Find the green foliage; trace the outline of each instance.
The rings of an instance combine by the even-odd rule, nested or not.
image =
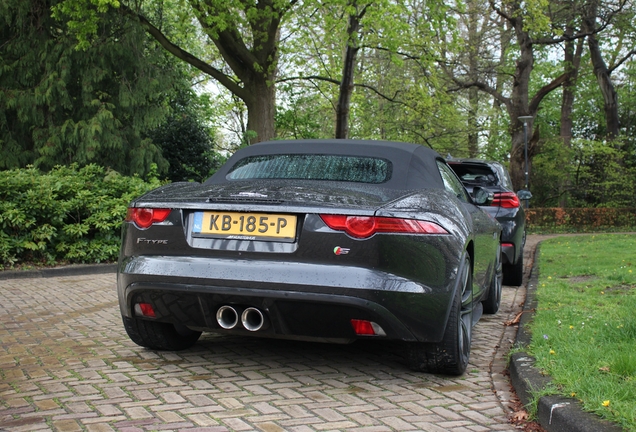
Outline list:
[[[533,195],[532,203],[534,207],[632,207],[636,199],[636,168],[632,163],[630,148],[619,141],[609,143],[579,139],[572,142],[572,148],[565,147],[560,140],[554,139],[545,142],[539,155],[535,156],[532,167],[530,184]]]
[[[125,216],[128,202],[160,184],[156,177],[150,177],[147,182],[139,177],[125,177],[115,171],[94,165],[79,168],[76,163],[66,167],[58,166],[46,175],[33,167],[0,171],[0,257],[5,268],[24,262],[51,264],[64,261],[76,263],[112,261],[117,257],[120,244],[120,228]]]
[[[162,154],[169,164],[167,178],[172,181],[201,181],[206,179],[220,167],[225,159],[219,154],[214,151],[214,145],[210,128],[205,125],[205,121],[202,117],[197,97],[193,92],[186,90],[180,93],[177,98],[172,101],[172,113],[162,125],[150,133],[153,142],[162,149]]]
[[[549,2],[546,0],[530,0],[523,3],[523,9],[519,9],[519,15],[523,16],[524,22],[524,30],[529,32],[542,33],[550,30],[551,20],[547,13],[549,10]]]
[[[428,145],[442,153],[452,151],[455,155],[465,150],[466,134],[456,96],[447,92],[436,62],[448,47],[455,47],[456,25],[455,16],[445,2],[417,2],[407,5],[394,1],[354,2],[347,0],[331,0],[310,6],[309,2],[304,4],[306,13],[297,13],[291,23],[293,29],[281,49],[286,63],[281,66],[281,76],[320,77],[290,80],[277,89],[283,101],[277,115],[277,136],[282,137],[332,137],[335,129],[335,116],[343,70],[344,53],[348,44],[355,42],[359,47],[354,79],[356,85],[351,98],[349,136],[355,139],[380,139],[415,142]],[[360,31],[349,38],[347,32],[349,13],[359,13],[366,11],[360,21]],[[444,46],[432,41],[440,34],[448,39]]]
[[[52,16],[57,19],[63,19],[70,18],[67,23],[69,30],[78,35],[78,44],[77,48],[83,50],[90,48],[92,43],[98,37],[101,15],[108,12],[110,7],[119,7],[119,0],[79,0],[74,2],[60,2],[51,6]]]
[[[31,164],[42,170],[75,162],[81,165],[97,163],[127,174],[147,172],[154,162],[162,171],[167,165],[157,146],[143,136],[145,131],[157,126],[167,113],[165,101],[176,78],[174,71],[154,49],[141,29],[129,25],[115,12],[99,13],[100,23],[91,45],[82,50],[76,50],[76,41],[65,22],[56,20],[51,15],[49,7],[58,5],[58,0],[8,0],[0,6],[0,137],[0,169],[18,168]],[[151,53],[153,62],[146,60]],[[100,0],[101,7],[108,3]]]
[[[276,124],[277,138],[282,139],[315,139],[333,136],[333,121],[326,121],[327,119],[331,120],[334,115],[332,108],[325,106],[319,95],[313,93],[300,90],[294,86],[288,85],[282,87],[282,91],[286,96],[288,102],[285,106],[279,107],[276,113]]]

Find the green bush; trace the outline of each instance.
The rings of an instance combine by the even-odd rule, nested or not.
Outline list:
[[[564,147],[561,140],[553,139],[542,143],[541,152],[533,158],[531,170],[530,189],[533,195],[531,205],[535,207],[608,208],[621,208],[633,206],[636,199],[636,167],[634,160],[632,146],[622,140],[617,140],[609,143],[582,139],[573,140],[571,147]]]
[[[80,169],[77,165],[55,167],[50,173],[43,173],[33,167],[0,171],[0,256],[4,268],[13,267],[17,264],[30,263],[49,265],[62,262],[77,263],[114,261],[117,257],[120,243],[120,230],[128,204],[132,199],[161,184],[152,172],[148,181],[136,177],[127,177],[108,169],[91,164]]]

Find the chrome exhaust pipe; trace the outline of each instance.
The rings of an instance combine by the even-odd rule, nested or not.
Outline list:
[[[258,331],[262,329],[266,326],[266,319],[261,311],[253,307],[249,307],[243,311],[241,317],[241,321],[245,329],[253,332]]]
[[[222,306],[217,310],[216,317],[218,324],[224,329],[233,329],[238,323],[239,316],[236,310],[232,306],[226,305]]]

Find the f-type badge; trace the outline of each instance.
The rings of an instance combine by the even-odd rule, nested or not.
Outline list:
[[[342,248],[338,246],[333,249],[335,255],[344,255],[349,253],[350,251],[350,249],[346,248]]]
[[[160,240],[141,238],[137,238],[136,244],[140,244],[159,245],[166,245],[168,244],[168,240]]]

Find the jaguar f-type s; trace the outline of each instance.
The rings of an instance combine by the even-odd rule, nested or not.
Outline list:
[[[337,343],[347,343],[362,339],[391,340],[404,344],[407,362],[414,370],[455,375],[463,374],[468,364],[472,329],[483,312],[496,314],[502,296],[501,226],[478,206],[491,201],[493,195],[476,187],[472,198],[441,155],[421,145],[378,141],[330,140],[268,141],[238,150],[219,171],[203,183],[171,183],[156,189],[131,202],[123,228],[117,283],[120,310],[127,333],[137,345],[158,350],[187,350],[206,332]]]

